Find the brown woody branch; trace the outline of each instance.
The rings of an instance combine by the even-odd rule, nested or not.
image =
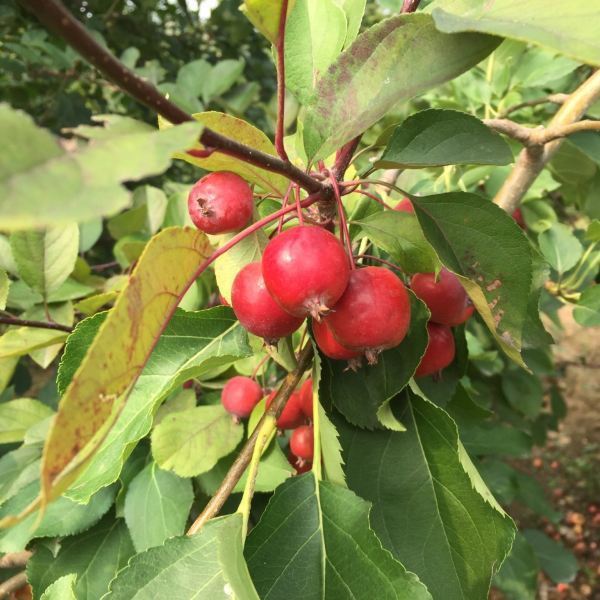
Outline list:
[[[21,4],[31,11],[45,26],[63,39],[106,77],[117,85],[122,90],[172,123],[177,124],[193,120],[192,116],[164,97],[158,89],[131,71],[105,48],[101,46],[58,0],[19,0]],[[208,128],[204,128],[199,140],[207,147],[278,174],[283,175],[311,193],[322,191],[322,184],[289,162],[240,143]]]
[[[0,558],[0,568],[8,569],[12,568],[23,567],[27,564],[27,562],[32,555],[32,552],[28,551],[22,551],[6,554]]]
[[[487,126],[518,141],[527,147],[541,146],[557,139],[563,138],[574,133],[584,131],[600,131],[600,121],[586,120],[576,122],[547,128],[541,127],[531,128],[507,119],[487,119],[483,121]]]
[[[0,583],[0,599],[8,598],[13,592],[15,592],[27,584],[27,579],[26,572],[24,571]]]
[[[238,455],[218,489],[189,529],[187,534],[192,535],[198,532],[206,522],[217,515],[244,473],[250,462],[265,417],[264,415],[255,427],[251,436],[247,441]],[[288,374],[282,383],[274,399],[265,414],[278,417],[292,393],[296,388],[303,374],[308,367],[313,355],[312,343],[309,341],[300,352],[296,368]]]
[[[522,198],[535,180],[560,147],[564,138],[560,137],[545,144],[526,147],[520,153],[512,171],[494,198],[494,202],[506,211],[512,213],[518,206]],[[596,71],[576,90],[569,97],[557,112],[546,130],[563,133],[579,121],[588,109],[600,96],[600,71]]]
[[[69,333],[73,331],[72,327],[53,322],[40,321],[25,319],[9,316],[0,316],[0,324],[46,329],[62,331]]]

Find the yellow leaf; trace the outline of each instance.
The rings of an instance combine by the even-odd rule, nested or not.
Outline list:
[[[83,466],[80,453],[88,460],[88,444],[98,447],[98,435],[106,436],[107,428],[116,418],[131,388],[148,360],[157,341],[185,291],[196,278],[199,265],[212,251],[204,233],[188,228],[167,228],[157,235],[149,242],[128,282],[90,346],[83,361],[77,370],[59,405],[58,412],[45,444],[42,467],[42,496],[47,499],[65,489],[74,478],[74,464],[78,474]]]
[[[40,329],[29,327],[17,327],[19,328],[9,329],[5,334],[0,337],[0,359],[22,356],[40,348],[45,348],[64,341],[68,336],[67,332],[49,329]]]
[[[182,152],[175,153],[173,156],[209,171],[219,171],[226,170],[236,173],[248,181],[257,185],[265,191],[281,195],[285,194],[289,183],[285,177],[270,172],[217,151],[207,158],[198,158]],[[241,143],[268,154],[277,156],[274,146],[268,137],[261,131],[244,120],[217,111],[210,111],[192,115],[195,119],[214,131],[232,138]],[[164,129],[172,126],[170,123],[159,117],[159,128]],[[204,149],[203,145],[198,143],[194,149]]]

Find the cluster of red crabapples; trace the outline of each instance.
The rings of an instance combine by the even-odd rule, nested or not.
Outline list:
[[[307,379],[298,390],[293,391],[276,422],[278,430],[292,430],[289,442],[288,460],[299,474],[311,469],[313,456],[313,427],[311,423],[313,416],[313,402],[312,379]],[[254,408],[264,396],[263,390],[253,378],[242,376],[236,376],[227,381],[221,395],[221,402],[227,412],[240,419],[249,417]],[[272,391],[266,398],[266,408],[273,401],[276,391]]]
[[[411,312],[409,295],[403,281],[388,268],[373,266],[355,268],[353,259],[336,236],[323,227],[301,224],[285,230],[269,241],[260,261],[245,265],[234,278],[231,293],[231,305],[240,323],[251,333],[263,338],[271,344],[297,330],[307,317],[311,317],[313,336],[321,352],[329,358],[350,361],[354,367],[364,355],[370,364],[376,363],[380,352],[401,344],[409,329]],[[428,326],[429,344],[415,375],[420,376],[437,373],[454,359],[454,341],[450,327],[466,321],[473,311],[458,277],[443,269],[438,279],[432,274],[416,274],[410,282],[416,295],[426,303],[432,313]],[[214,172],[199,180],[191,190],[188,200],[188,208],[193,221],[200,230],[212,234],[239,231],[249,223],[253,210],[253,194],[249,185],[238,175],[228,172]],[[396,209],[412,212],[413,208],[409,200],[404,198]]]

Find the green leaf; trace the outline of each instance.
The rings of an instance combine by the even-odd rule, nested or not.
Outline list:
[[[120,184],[125,181],[132,181],[163,172],[169,166],[171,154],[193,146],[202,128],[196,123],[186,123],[168,131],[138,131],[99,139],[72,152],[67,152],[50,133],[37,127],[29,116],[2,104],[0,108],[0,138],[7,141],[3,158],[0,162],[0,230],[28,229],[69,224],[115,213],[130,204],[130,193]]]
[[[0,310],[5,310],[9,291],[10,283],[11,283],[6,272],[2,269],[0,269]]]
[[[74,588],[76,581],[76,574],[68,574],[59,578],[48,587],[40,598],[40,600],[77,600]]]
[[[165,401],[158,409],[154,418],[153,425],[155,426],[164,420],[164,418],[170,414],[181,412],[196,407],[196,393],[194,389],[183,389]]]
[[[251,183],[257,184],[261,189],[283,196],[288,187],[288,180],[282,176],[271,172],[223,153],[216,152],[207,158],[198,158],[184,152],[176,152],[173,156],[209,171],[221,171],[226,170],[236,173]],[[275,147],[266,134],[246,121],[221,112],[209,111],[193,114],[194,119],[212,130],[232,138],[241,143],[271,155],[277,156]],[[172,125],[163,119],[159,119],[160,129],[173,127]],[[202,145],[198,142],[194,148],[203,149]]]
[[[202,96],[205,104],[208,104],[212,99],[221,95],[231,88],[234,83],[238,80],[244,71],[245,63],[243,59],[237,60],[229,59],[220,61],[213,66],[208,76],[204,81],[202,92]]]
[[[436,3],[432,14],[437,27],[442,31],[449,33],[476,31],[532,43],[551,48],[583,62],[594,65],[600,65],[600,44],[595,26],[595,20],[597,16],[597,5],[586,0],[573,0],[566,5],[560,4],[550,5],[544,0],[530,0],[522,5],[512,0],[496,0],[492,3],[482,0],[443,0]]]
[[[536,418],[539,414],[542,407],[544,392],[540,379],[536,376],[519,369],[508,369],[502,376],[502,390],[509,403],[518,411],[530,419]]]
[[[359,33],[360,27],[366,6],[366,0],[336,0],[346,14],[347,26],[347,30],[344,45],[344,49],[351,45]]]
[[[55,413],[50,408],[37,400],[28,398],[21,398],[0,403],[0,444],[22,441],[27,429]]]
[[[153,351],[180,299],[190,284],[196,277],[199,262],[211,252],[204,233],[188,229],[170,228],[162,231],[150,241],[127,283],[88,349],[60,402],[57,416],[46,441],[42,474],[42,492],[47,495],[59,475],[61,480],[53,487],[53,493],[66,490],[85,467],[119,416],[126,399]]]
[[[495,133],[474,116],[454,110],[429,109],[412,115],[396,128],[381,157],[374,165],[379,168],[417,168],[450,165],[472,165],[479,164],[504,165],[513,162],[511,149],[501,136]]]
[[[374,598],[424,600],[431,598],[424,586],[384,549],[369,525],[369,504],[346,489],[326,482],[318,482],[312,472],[290,479],[276,490],[260,520],[247,539],[245,553],[250,571],[260,597],[266,600],[280,598],[288,600],[337,598],[369,599]]]
[[[596,326],[600,326],[600,285],[595,285],[584,290],[573,311],[573,317],[578,324],[587,327]]]
[[[0,336],[0,359],[12,357],[17,357],[25,355],[38,349],[43,348],[64,342],[68,336],[66,332],[49,329],[39,329],[31,327],[10,328],[4,335]]]
[[[39,293],[46,297],[61,286],[73,271],[79,248],[79,230],[77,224],[73,224],[50,228],[45,231],[32,231],[16,232],[11,235],[10,242],[13,256],[18,267],[20,276],[26,284]]]
[[[0,505],[13,496],[24,487],[37,479],[38,480],[41,460],[41,447],[38,445],[23,445],[16,449],[6,453],[0,458]]]
[[[411,196],[411,200],[426,238],[436,251],[443,265],[461,277],[461,281],[479,313],[506,354],[518,364],[524,365],[520,354],[522,334],[527,310],[532,278],[532,261],[529,243],[514,220],[496,205],[474,194],[456,192],[422,197]]]
[[[122,519],[116,519],[111,515],[107,515],[94,527],[79,535],[63,538],[60,543],[60,549],[56,556],[43,544],[39,545],[27,565],[28,581],[33,589],[34,597],[38,597],[42,592],[47,593],[57,578],[64,578],[68,572],[76,575],[75,593],[77,598],[101,598],[108,590],[109,584],[119,571],[126,566],[129,559],[135,552],[126,525]],[[55,600],[63,600],[60,596]]]
[[[131,451],[132,446],[150,431],[154,413],[158,404],[187,379],[199,377],[217,367],[230,364],[236,360],[252,354],[252,349],[248,346],[247,335],[229,308],[217,307],[195,313],[187,313],[178,309],[161,336],[146,366],[131,392],[129,399],[111,431],[79,480],[69,490],[69,496],[79,501],[86,501],[95,491],[117,479],[124,461]],[[59,369],[57,380],[59,391],[63,392],[71,380],[106,315],[101,313],[80,323],[69,339]]]
[[[573,134],[568,137],[568,141],[587,155],[587,156],[598,164],[600,164],[600,134],[595,131],[581,131]]]
[[[182,66],[179,70],[177,74],[176,84],[178,88],[184,90],[192,97],[196,98],[200,96],[206,80],[209,76],[213,66],[204,59],[199,59],[190,62]]]
[[[275,44],[278,38],[279,24],[282,4],[284,0],[244,0],[241,10],[255,27],[271,42]],[[293,10],[296,0],[289,0],[287,13],[288,17]]]
[[[511,426],[497,423],[487,423],[474,427],[470,427],[460,433],[466,448],[471,455],[482,455],[505,456],[525,457],[531,452],[532,446],[532,440],[530,435]]]
[[[335,0],[296,0],[294,8],[288,15],[285,37],[285,64],[286,86],[298,99],[301,104],[307,104],[313,94],[316,83],[342,51],[347,36],[347,23],[344,11]]]
[[[418,365],[427,345],[426,323],[430,315],[424,304],[411,294],[411,320],[409,330],[404,340],[395,348],[382,352],[379,356],[377,364],[368,366],[364,365],[356,371],[346,371],[347,366],[346,362],[323,358],[322,377],[319,390],[320,399],[326,407],[333,404],[352,424],[371,429],[380,427],[379,411],[407,385]]]
[[[154,458],[161,468],[173,471],[182,477],[192,477],[208,471],[216,464],[219,459],[233,451],[242,438],[244,430],[242,425],[234,421],[220,404],[212,406],[200,406],[181,412],[169,415],[152,431],[152,451]]]
[[[543,232],[538,237],[539,247],[541,252],[552,268],[556,270],[559,274],[563,274],[575,266],[583,254],[583,248],[580,242],[573,234],[572,229],[561,223],[554,223],[550,228]]]
[[[340,419],[338,423],[346,465],[348,486],[362,497],[373,502],[372,526],[384,545],[409,569],[418,575],[434,597],[449,600],[471,598],[487,598],[491,578],[509,551],[514,534],[513,522],[501,510],[471,464],[459,441],[455,424],[445,411],[412,394],[407,394],[397,418],[408,428],[405,432],[380,431],[369,432],[351,427]]]
[[[385,211],[375,213],[355,222],[376,246],[389,254],[395,263],[399,265],[403,271],[410,274],[419,273],[435,272],[439,271],[439,262],[435,253],[428,241],[426,240],[415,216],[407,213],[396,211]]]
[[[597,219],[592,220],[587,229],[585,236],[585,240],[592,242],[600,242],[600,219]]]
[[[242,555],[242,518],[240,513],[210,520],[197,535],[168,539],[163,546],[153,548],[135,556],[111,583],[109,592],[104,600],[144,600],[151,597],[181,600],[259,600]]]
[[[567,549],[561,544],[556,542],[541,532],[530,529],[522,531],[524,536],[533,548],[541,567],[555,583],[564,582],[568,583],[574,580],[578,570],[577,560],[571,551]]]
[[[507,600],[535,600],[536,596],[538,573],[539,568],[537,559],[531,546],[521,533],[517,533],[510,553],[494,579],[494,586],[502,591]]]
[[[170,537],[178,536],[184,533],[187,519],[194,496],[190,479],[183,479],[172,473],[162,470],[154,463],[150,463],[130,482],[125,499],[124,516],[137,552],[142,552],[151,547],[161,545]]]
[[[112,486],[101,490],[93,496],[87,504],[79,504],[65,497],[60,497],[46,507],[42,518],[38,512],[30,514],[9,529],[0,529],[0,552],[14,552],[23,550],[32,538],[72,535],[84,531],[96,523],[110,508],[114,500],[115,490]],[[0,518],[19,513],[28,507],[38,494],[39,490],[39,480],[33,482],[25,487],[0,507]]]
[[[304,121],[304,144],[309,160],[324,158],[347,142],[363,132],[385,115],[393,106],[451,79],[475,65],[491,52],[498,43],[495,38],[474,34],[446,35],[437,31],[430,16],[423,14],[396,15],[378,23],[360,35],[350,47],[344,51],[317,83],[314,100],[308,106]]]

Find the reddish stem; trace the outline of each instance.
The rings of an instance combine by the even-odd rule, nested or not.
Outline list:
[[[54,322],[38,321],[37,320],[23,319],[11,316],[0,316],[0,324],[3,324],[16,326],[37,328],[55,330],[70,333],[74,330],[72,327]]]
[[[420,0],[404,0],[403,5],[401,11],[401,13],[410,13],[415,12],[418,7],[419,3],[420,5]]]
[[[295,185],[294,187],[295,199],[295,203],[297,210],[298,217],[300,225],[304,225],[304,216],[303,218],[302,210],[300,204],[300,191],[299,186]]]
[[[337,151],[336,155],[335,164],[332,170],[336,180],[341,179],[352,161],[355,152],[360,142],[361,136],[357,136]]]
[[[290,182],[282,203],[282,208],[286,207],[288,204],[289,200],[289,196],[291,192],[293,184]],[[284,216],[282,215],[279,222],[277,229],[277,234],[280,234],[282,230],[284,222]]]
[[[355,268],[353,256],[351,240],[347,223],[343,204],[341,198],[338,183],[333,173],[330,173],[330,179],[337,205],[340,222],[340,236],[343,242],[345,241],[346,246],[351,269]]]
[[[288,0],[283,0],[280,13],[278,36],[276,45],[277,63],[277,120],[275,136],[275,149],[282,160],[289,161],[287,154],[284,147],[284,124],[285,102],[285,35],[288,5]]]
[[[360,254],[355,256],[356,259],[361,259],[361,258],[373,260],[381,263],[401,272],[403,272],[401,268],[397,265],[391,262],[369,254]]]

